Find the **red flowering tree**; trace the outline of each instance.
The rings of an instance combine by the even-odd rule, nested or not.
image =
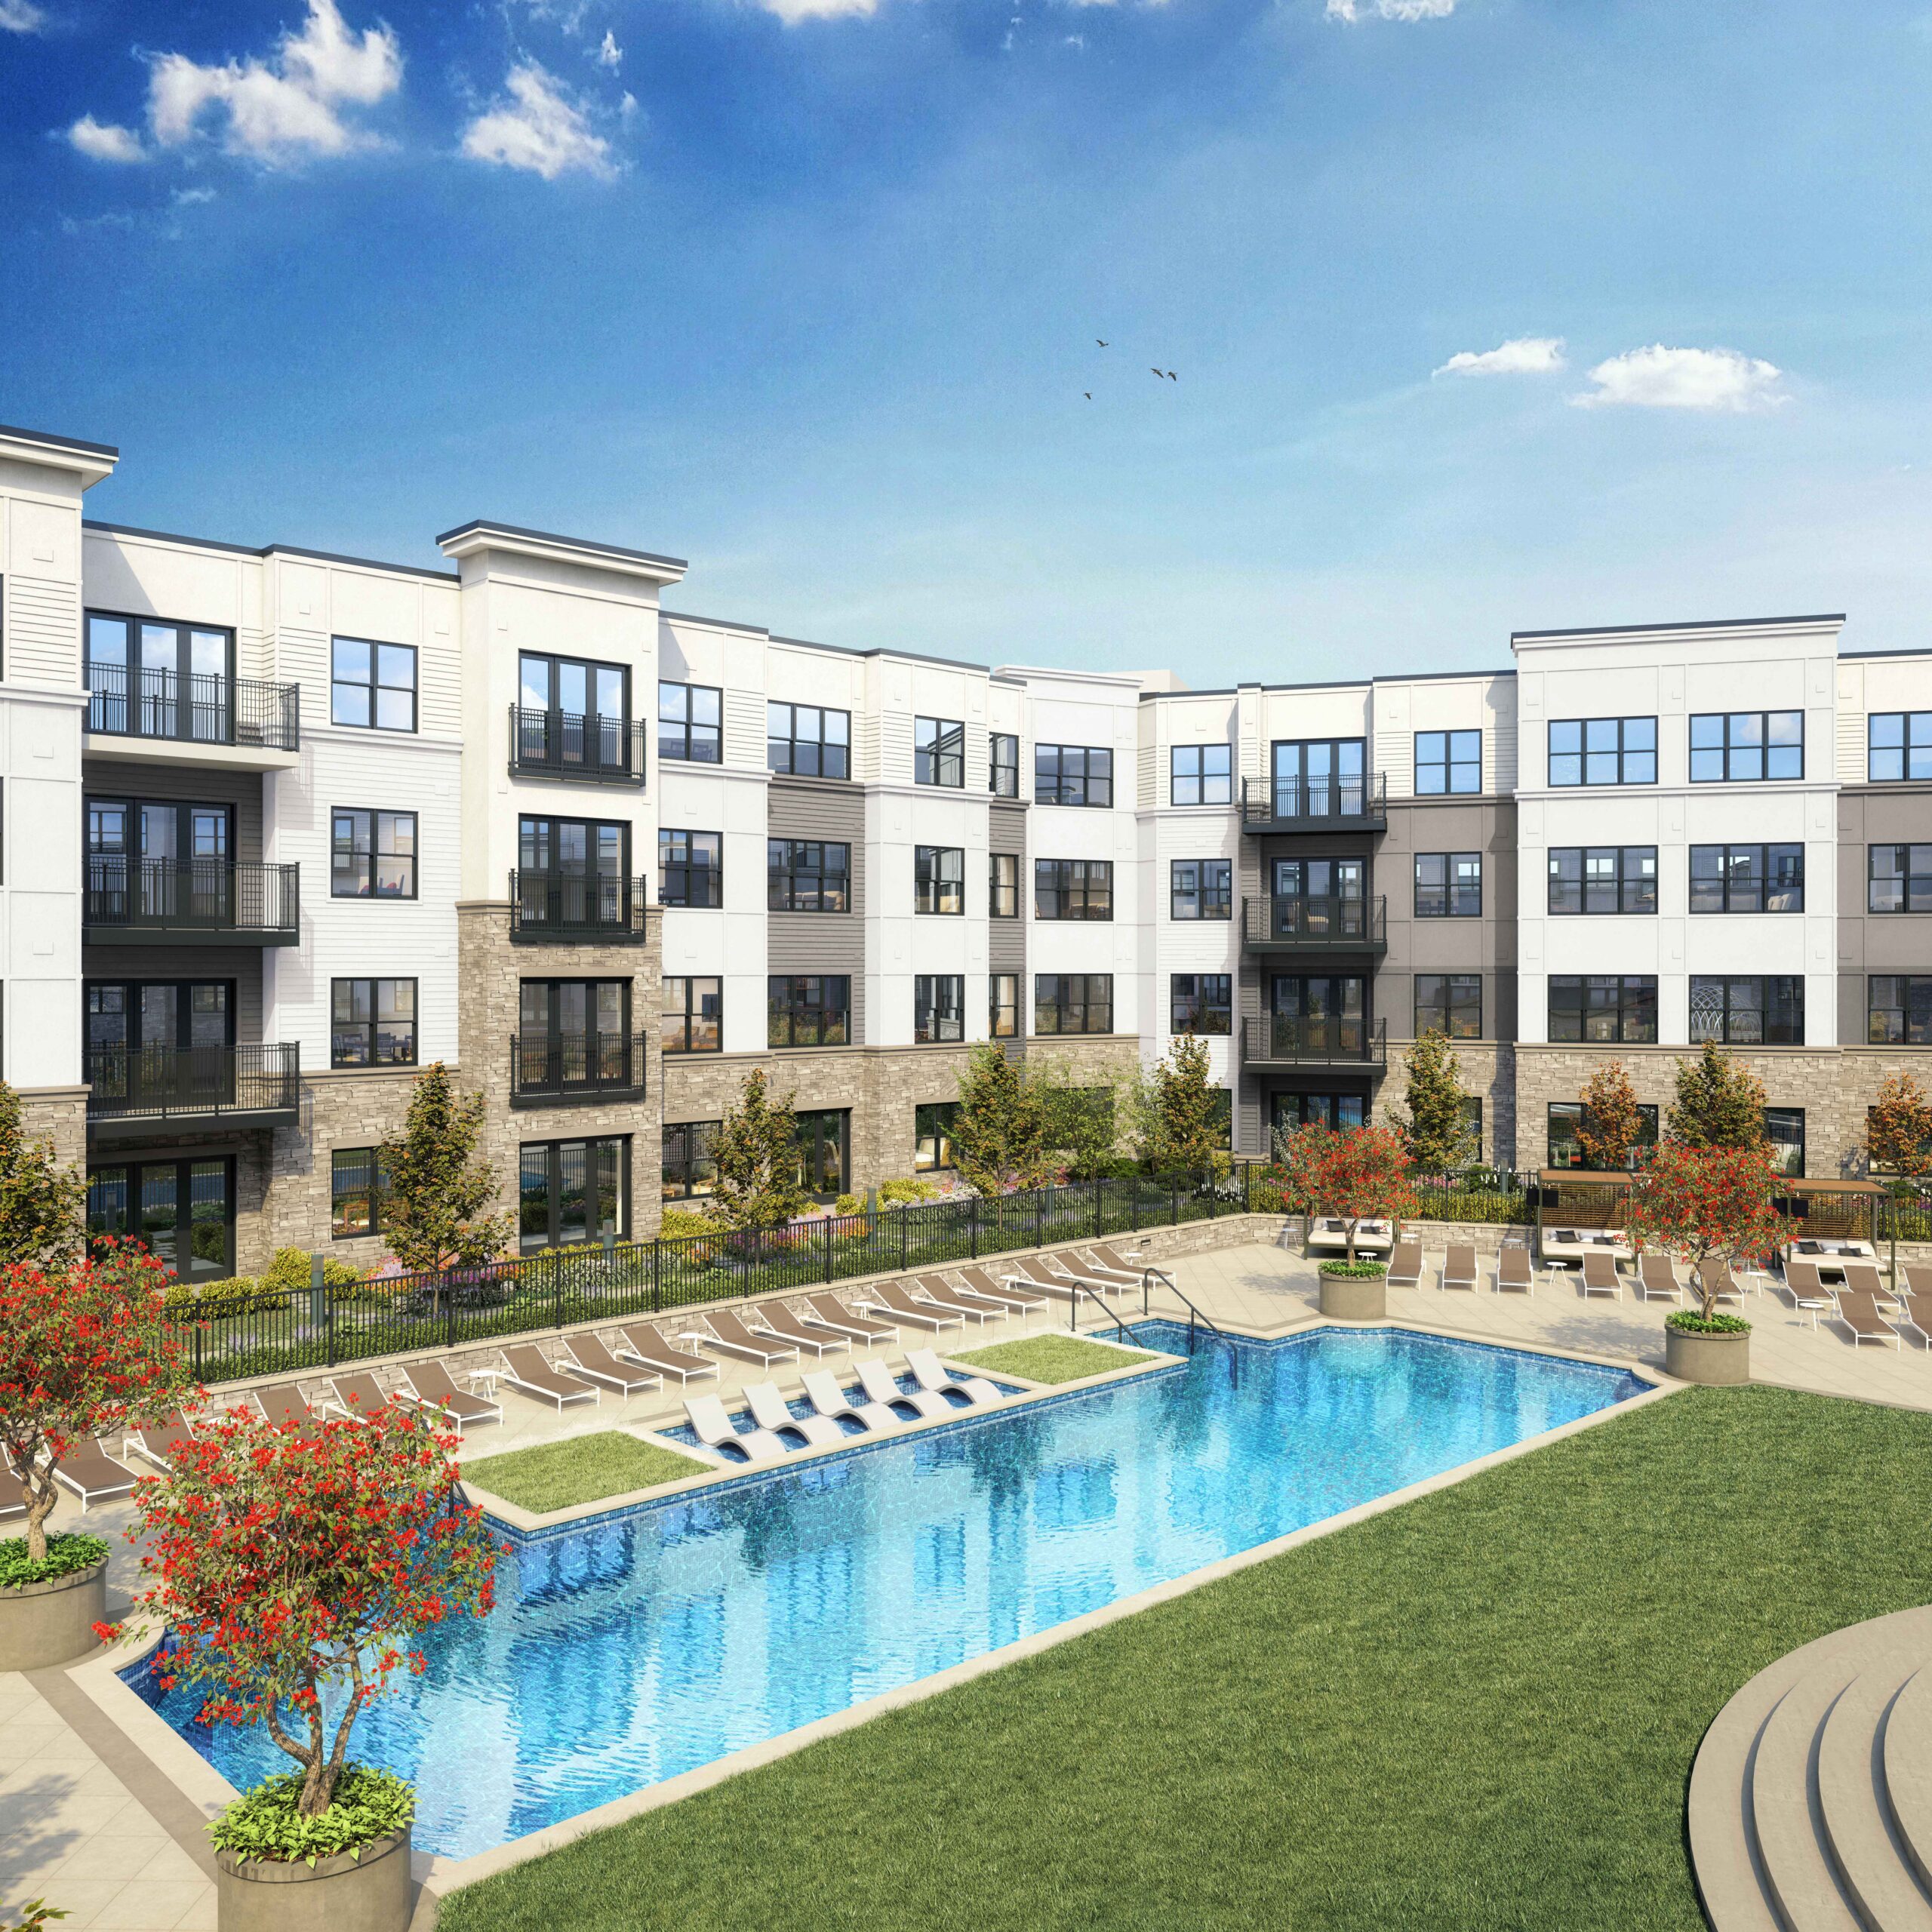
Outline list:
[[[1626,1218],[1626,1229],[1638,1250],[1652,1245],[1683,1257],[1694,1264],[1694,1291],[1699,1297],[1699,1318],[1708,1322],[1717,1312],[1716,1298],[1703,1271],[1706,1261],[1765,1262],[1785,1238],[1786,1223],[1773,1204],[1777,1177],[1765,1146],[1696,1147],[1670,1139],[1658,1146],[1651,1164],[1634,1176]]]
[[[162,1310],[166,1271],[144,1248],[109,1239],[100,1243],[96,1255],[77,1266],[51,1269],[19,1262],[0,1270],[0,1455],[26,1492],[27,1554],[36,1564],[47,1558],[46,1521],[57,1497],[54,1466],[82,1438],[122,1427],[152,1424],[197,1392],[192,1372]]]
[[[453,1437],[440,1432],[426,1412],[395,1406],[318,1425],[272,1425],[233,1410],[183,1447],[166,1474],[144,1480],[134,1492],[137,1521],[129,1537],[147,1538],[137,1608],[168,1626],[178,1638],[160,1681],[205,1684],[204,1721],[265,1724],[272,1740],[300,1767],[300,1816],[313,1818],[328,1810],[343,1770],[355,1718],[404,1669],[420,1675],[425,1660],[410,1647],[426,1629],[456,1614],[486,1615],[493,1607],[496,1547],[481,1527],[481,1512],[459,1502]],[[342,1694],[332,1724],[325,1720],[324,1691]]]
[[[1395,1223],[1419,1211],[1420,1202],[1411,1180],[1411,1156],[1403,1135],[1391,1128],[1365,1125],[1340,1134],[1320,1124],[1309,1124],[1280,1138],[1280,1153],[1286,1192],[1304,1212],[1334,1217],[1346,1221],[1346,1258],[1352,1264],[1358,1227],[1364,1220],[1386,1219]]]

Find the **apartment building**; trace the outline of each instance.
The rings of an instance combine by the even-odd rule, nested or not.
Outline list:
[[[1706,1037],[1730,1044],[1764,1078],[1780,1158],[1813,1175],[1849,1171],[1878,1082],[1932,1046],[1932,651],[1847,652],[1837,617],[1515,635],[1509,669],[1193,692],[1170,672],[1096,674],[843,648],[666,608],[686,570],[678,558],[475,519],[438,538],[447,567],[432,569],[128,528],[83,513],[118,453],[70,438],[0,429],[0,1062],[36,1121],[88,1174],[95,1226],[143,1234],[186,1275],[248,1272],[287,1242],[369,1260],[383,1249],[377,1146],[397,1132],[420,1069],[439,1060],[484,1101],[485,1146],[526,1247],[653,1230],[663,1207],[709,1191],[709,1134],[754,1067],[794,1097],[806,1184],[825,1198],[951,1162],[948,1131],[964,1057],[986,1040],[1049,1063],[1066,1085],[1099,1087],[1188,1031],[1206,1040],[1237,1152],[1262,1155],[1279,1126],[1375,1118],[1400,1092],[1403,1051],[1429,1025],[1450,1035],[1475,1100],[1483,1158],[1531,1166],[1572,1157],[1577,1096],[1592,1068],[1614,1054],[1660,1111],[1678,1057]]]

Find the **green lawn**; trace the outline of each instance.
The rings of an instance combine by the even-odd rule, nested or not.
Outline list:
[[[536,1513],[557,1510],[693,1475],[713,1472],[715,1466],[617,1431],[606,1431],[464,1462],[463,1475],[480,1487],[523,1509]]]
[[[1682,1840],[1685,1782],[1701,1733],[1733,1690],[1775,1657],[1835,1626],[1932,1598],[1924,1499],[1932,1492],[1932,1417],[1761,1389],[1683,1393],[474,1887],[445,1903],[442,1931],[767,1932],[772,1925],[1038,1932],[1040,1928],[1318,1928],[1320,1932],[1586,1932],[1703,1927]]]
[[[947,1358],[993,1374],[1011,1374],[1043,1384],[1059,1384],[1153,1359],[1149,1355],[1099,1346],[1069,1334],[1049,1334],[998,1343],[964,1353],[949,1355]]]

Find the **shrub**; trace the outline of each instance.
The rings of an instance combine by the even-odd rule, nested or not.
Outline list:
[[[263,1286],[291,1296],[309,1291],[312,1281],[312,1257],[307,1251],[292,1245],[278,1249],[261,1278]],[[333,1258],[324,1257],[323,1282],[328,1290],[336,1291],[358,1287],[363,1278],[361,1272],[348,1264]]]
[[[850,1217],[861,1214],[864,1211],[863,1198],[855,1193],[848,1192],[840,1195],[834,1204],[834,1213],[842,1217]]]
[[[1344,1260],[1324,1260],[1319,1266],[1319,1273],[1324,1276],[1341,1278],[1377,1278],[1386,1275],[1388,1264],[1380,1260],[1358,1260],[1352,1262]]]
[[[416,1801],[411,1786],[389,1771],[349,1764],[343,1767],[328,1808],[315,1816],[304,1816],[300,1807],[303,1780],[300,1772],[272,1775],[232,1804],[207,1829],[215,1847],[242,1858],[315,1866],[319,1860],[364,1848],[402,1829],[412,1820]]]
[[[914,1204],[937,1198],[941,1190],[933,1182],[917,1177],[891,1179],[881,1183],[878,1191],[881,1206],[891,1206]]]
[[[1751,1324],[1741,1317],[1726,1313],[1715,1313],[1706,1316],[1694,1309],[1682,1309],[1672,1312],[1666,1318],[1666,1325],[1683,1333],[1719,1334],[1749,1334]]]
[[[29,1556],[25,1539],[10,1538],[0,1541],[0,1589],[52,1581],[88,1569],[108,1557],[108,1546],[97,1537],[75,1533],[54,1533],[46,1537],[47,1555],[36,1562]]]
[[[662,1211],[659,1232],[660,1238],[666,1240],[721,1233],[719,1225],[709,1216],[700,1211],[668,1206]]]
[[[50,1264],[70,1261],[82,1247],[85,1223],[85,1183],[77,1170],[57,1164],[51,1140],[31,1141],[26,1136],[19,1097],[9,1084],[0,1081],[0,1263],[29,1262]]]

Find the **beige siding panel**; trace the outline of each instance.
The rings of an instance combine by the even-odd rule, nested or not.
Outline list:
[[[45,686],[78,687],[80,681],[80,596],[76,586],[14,574],[5,580],[4,676],[10,681]]]

